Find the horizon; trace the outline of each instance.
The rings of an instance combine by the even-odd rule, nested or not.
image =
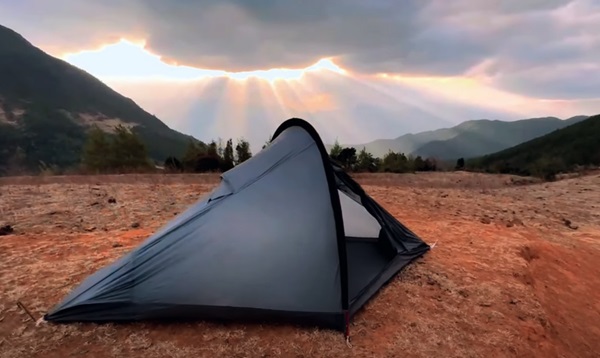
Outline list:
[[[406,134],[452,127],[465,121],[483,119],[507,121],[551,116],[563,119],[600,112],[600,79],[591,75],[600,69],[593,59],[600,55],[599,6],[590,0],[561,1],[543,4],[512,4],[499,7],[483,1],[474,6],[465,1],[450,5],[439,2],[410,2],[401,7],[379,1],[369,4],[321,4],[312,8],[292,2],[265,7],[229,1],[219,4],[207,3],[203,12],[198,11],[203,4],[189,3],[185,6],[162,4],[161,13],[141,2],[107,6],[81,0],[65,22],[69,0],[56,1],[50,6],[29,0],[17,4],[0,4],[0,23],[10,28],[44,51],[88,72],[156,116],[171,128],[205,141],[244,137],[256,151],[280,123],[291,117],[303,118],[317,128],[325,143],[362,144],[379,139],[394,139]],[[373,31],[357,32],[353,26],[363,27],[372,24]],[[278,20],[283,14],[293,31]],[[246,30],[232,29],[232,21]],[[104,20],[106,14],[115,14],[111,21]],[[405,23],[397,24],[398,18],[405,18]]]

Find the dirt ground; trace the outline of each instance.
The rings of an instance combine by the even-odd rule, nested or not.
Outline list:
[[[547,183],[507,176],[470,174],[457,172],[395,175],[360,175],[356,178],[375,199],[427,242],[436,245],[430,252],[396,276],[355,318],[350,330],[352,347],[346,345],[342,333],[305,327],[246,324],[221,324],[212,322],[168,323],[37,325],[17,303],[21,303],[37,320],[88,275],[127,252],[217,184],[218,176],[205,175],[8,178],[0,179],[0,225],[11,224],[15,232],[0,238],[0,357],[278,357],[600,357],[600,173]]]

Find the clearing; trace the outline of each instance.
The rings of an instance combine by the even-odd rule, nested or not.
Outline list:
[[[145,175],[0,178],[0,226],[10,224],[15,232],[0,238],[0,357],[138,356],[151,357],[470,357],[599,357],[600,348],[600,172],[546,184],[510,176],[455,173],[383,174],[362,174],[355,177],[372,196],[429,244],[438,243],[429,253],[395,277],[356,317],[350,331],[352,348],[347,347],[341,333],[311,328],[264,324],[170,323],[36,325],[16,302],[25,306],[38,319],[85,277],[131,249],[218,183],[217,175]]]

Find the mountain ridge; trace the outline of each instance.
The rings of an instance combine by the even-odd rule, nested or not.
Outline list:
[[[568,172],[574,170],[576,166],[600,165],[600,114],[575,122],[570,125],[512,147],[493,153],[470,159],[466,161],[467,169],[523,175],[535,175],[550,179],[560,172]]]
[[[584,114],[563,119],[556,117],[537,117],[512,121],[504,121],[496,119],[481,119],[464,121],[456,126],[415,133],[408,133],[392,139],[380,139],[362,144],[342,145],[346,147],[351,147],[359,151],[364,147],[369,152],[375,156],[381,158],[390,150],[416,156],[431,157],[442,160],[457,159],[462,157],[469,158],[492,153],[518,144],[546,134],[554,130],[565,127],[590,117]],[[331,148],[331,144],[326,147]]]
[[[0,136],[0,145],[3,149],[0,153],[0,167],[13,155],[6,148],[40,151],[28,145],[26,141],[32,137],[48,146],[62,146],[65,152],[63,159],[58,151],[52,156],[29,153],[35,157],[35,161],[62,166],[75,163],[78,159],[77,148],[81,147],[87,130],[94,124],[107,132],[112,132],[114,127],[120,124],[130,128],[146,145],[150,158],[160,163],[170,155],[181,156],[190,141],[199,141],[194,137],[174,130],[155,116],[147,112],[133,100],[122,95],[100,80],[83,70],[44,52],[15,31],[0,25],[0,79],[0,130],[5,134]],[[56,123],[49,123],[50,119]]]

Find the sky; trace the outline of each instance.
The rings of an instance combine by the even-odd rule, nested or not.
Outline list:
[[[294,116],[306,119],[318,129],[325,142],[362,143],[379,138],[394,138],[406,133],[448,127],[467,120],[484,118],[506,120],[548,116],[566,117],[600,112],[600,0],[306,0],[130,0],[126,1],[58,0],[1,0],[0,23],[16,31],[43,50],[91,73],[174,128],[203,140],[245,137],[257,150],[283,120]]]

